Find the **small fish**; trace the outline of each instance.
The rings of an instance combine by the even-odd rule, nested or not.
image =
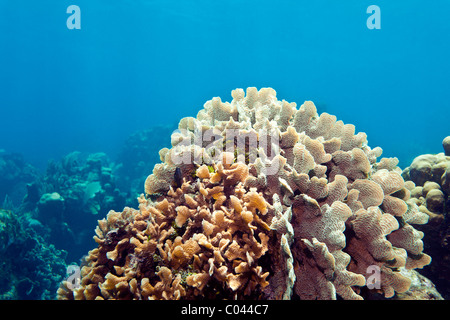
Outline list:
[[[181,169],[178,167],[177,167],[174,174],[175,187],[178,188],[180,188],[182,184],[183,180],[183,175],[182,177]]]
[[[164,195],[161,193],[153,193],[155,194],[151,194],[147,195],[147,199],[149,199],[153,201],[157,201],[158,198]]]

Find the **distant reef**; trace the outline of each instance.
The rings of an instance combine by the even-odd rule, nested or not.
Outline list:
[[[79,264],[86,252],[94,245],[93,232],[99,220],[103,219],[110,210],[137,204],[138,184],[142,186],[148,174],[148,168],[153,166],[158,160],[158,150],[170,144],[170,140],[164,141],[160,131],[169,132],[170,126],[159,126],[132,134],[112,161],[105,153],[86,153],[75,151],[68,154],[58,161],[49,161],[45,172],[41,172],[31,164],[26,162],[22,155],[0,150],[0,257],[0,299],[54,299],[58,285],[66,274],[66,266],[71,263]]]
[[[421,272],[423,274],[435,283],[439,291],[446,299],[450,299],[450,191],[450,135],[442,141],[444,152],[436,154],[424,154],[419,156],[414,159],[410,166],[403,170],[403,174],[404,179],[415,184],[410,184],[411,196],[419,207],[419,210],[425,213],[429,216],[429,223],[417,227],[424,232],[424,236],[423,240],[425,249],[433,258],[432,263],[424,268]]]
[[[40,176],[39,170],[25,161],[23,155],[16,153],[10,153],[0,148],[0,205],[2,205],[2,201],[7,203],[8,206],[16,206],[20,205],[25,194],[26,194],[27,184],[36,181]]]
[[[143,191],[142,188],[149,172],[152,172],[154,165],[160,161],[159,151],[161,148],[170,146],[170,136],[177,126],[156,126],[151,128],[137,132],[129,136],[118,155],[116,161],[117,165],[114,174],[115,172],[117,186],[128,193],[129,200],[134,202],[133,206],[138,205],[137,198]]]
[[[36,229],[40,229],[40,222],[25,216],[19,215],[9,210],[0,209],[0,300],[29,300],[54,299],[56,296],[56,291],[65,274],[66,269],[66,265],[65,261],[66,255],[64,251],[56,249],[54,245],[47,242]]]

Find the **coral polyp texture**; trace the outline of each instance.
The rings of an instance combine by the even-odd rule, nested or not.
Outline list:
[[[121,212],[110,211],[105,219],[100,220],[94,238],[99,247],[90,251],[81,270],[81,285],[75,288],[64,281],[57,294],[62,299],[363,299],[367,292],[376,292],[388,298],[409,289],[411,280],[399,271],[403,269],[423,268],[432,258],[423,252],[422,232],[417,231],[412,225],[426,223],[428,218],[410,198],[410,190],[406,187],[396,158],[383,158],[377,162],[382,152],[381,148],[369,148],[365,132],[355,133],[355,126],[338,121],[335,116],[325,113],[319,115],[313,102],[307,101],[297,109],[297,104],[277,100],[275,89],[233,89],[231,103],[213,97],[195,117],[183,118],[171,137],[172,147],[160,150],[161,163],[156,165],[145,183],[145,193],[139,197],[139,209],[126,208]]]

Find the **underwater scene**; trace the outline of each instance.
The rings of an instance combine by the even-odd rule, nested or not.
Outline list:
[[[54,0],[28,1],[0,0],[0,300],[450,300],[450,25],[448,0],[405,1],[203,0]],[[196,315],[195,308],[181,311]]]

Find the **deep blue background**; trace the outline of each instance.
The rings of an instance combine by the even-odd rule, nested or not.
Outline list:
[[[195,116],[205,102],[215,96],[221,96],[223,101],[231,101],[231,89],[251,86],[276,88],[279,98],[297,102],[299,106],[306,100],[313,100],[321,112],[325,111],[367,133],[370,147],[381,146],[385,156],[397,156],[404,167],[418,154],[442,152],[441,141],[449,133],[450,77],[450,2],[444,0],[422,1],[288,1],[242,0],[226,1],[70,0],[36,1],[0,0],[0,149],[24,154],[27,161],[43,168],[49,158],[57,159],[71,151],[106,152],[114,156],[128,135],[157,124],[176,124],[183,116]],[[81,30],[70,30],[66,28],[67,8],[71,3],[81,7]],[[367,7],[376,3],[381,9],[381,30],[370,30],[366,27]]]

